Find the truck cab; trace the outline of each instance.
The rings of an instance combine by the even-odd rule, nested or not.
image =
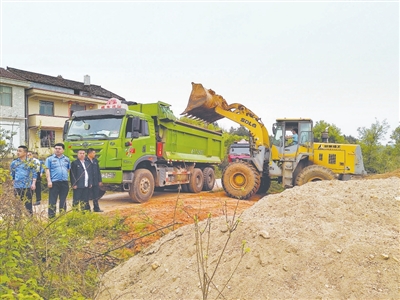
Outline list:
[[[244,140],[240,140],[242,141],[232,143],[229,149],[228,156],[228,162],[232,162],[238,160],[245,160],[249,158],[250,158],[250,147],[249,142],[248,142]]]

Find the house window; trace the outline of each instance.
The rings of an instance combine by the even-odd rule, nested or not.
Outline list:
[[[77,104],[72,104],[70,108],[70,116],[72,116],[74,112],[79,111],[85,110],[85,106]]]
[[[55,143],[55,131],[40,130],[40,143],[41,147],[45,148],[49,148],[54,147]]]
[[[0,105],[3,106],[12,106],[12,88],[7,86],[1,86],[0,84]]]
[[[54,114],[54,103],[49,101],[40,101],[40,103],[39,114],[44,115],[48,115],[53,116]]]

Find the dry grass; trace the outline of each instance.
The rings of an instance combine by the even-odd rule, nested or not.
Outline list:
[[[394,171],[381,174],[377,174],[369,175],[365,178],[367,179],[384,179],[392,177],[399,177],[400,179],[400,169],[396,169],[398,170],[394,170]]]

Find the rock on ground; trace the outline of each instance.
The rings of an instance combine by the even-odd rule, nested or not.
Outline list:
[[[399,239],[400,193],[400,179],[393,177],[386,179],[314,182],[287,190],[279,194],[266,196],[242,214],[237,229],[233,232],[225,251],[221,253],[228,236],[225,216],[213,219],[210,235],[203,233],[203,246],[210,237],[210,245],[207,256],[209,276],[216,270],[208,296],[209,299],[361,299],[399,299],[400,249]],[[194,225],[187,225],[163,237],[141,253],[105,274],[97,299],[202,299],[198,269]],[[242,256],[243,240],[250,251]],[[205,221],[199,224],[204,227]]]

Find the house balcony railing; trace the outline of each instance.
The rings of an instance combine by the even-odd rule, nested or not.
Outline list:
[[[28,124],[29,128],[35,128],[39,127],[46,128],[63,128],[65,122],[68,118],[69,117],[61,116],[57,116],[37,115],[30,115],[28,118]]]

